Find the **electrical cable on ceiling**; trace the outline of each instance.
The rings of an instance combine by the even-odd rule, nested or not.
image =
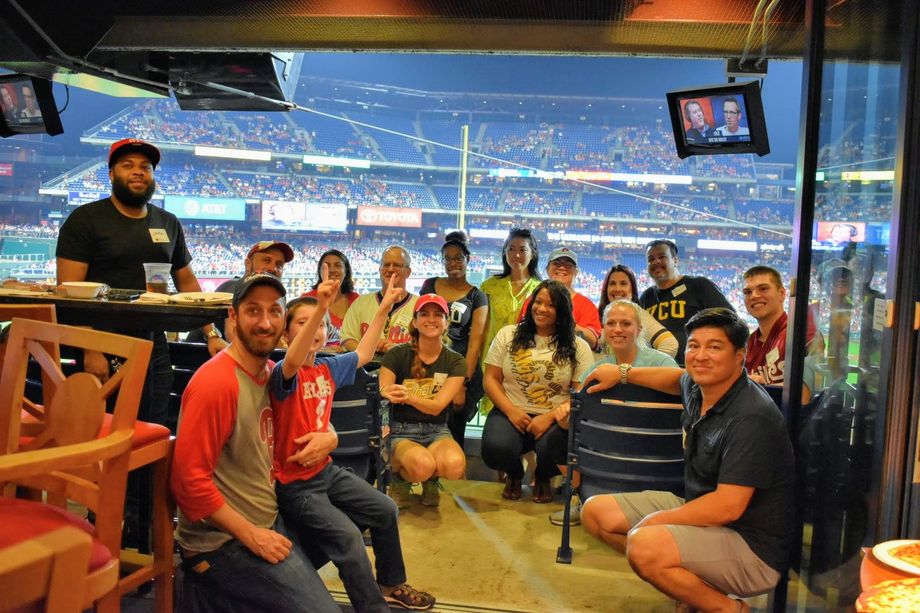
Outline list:
[[[64,85],[66,95],[66,99],[65,103],[63,107],[57,110],[57,112],[60,116],[67,108],[70,102],[69,85],[65,84]]]
[[[185,74],[180,82],[179,88],[184,88],[185,82],[191,82],[220,91],[273,104],[285,110],[298,110],[399,136],[410,140],[456,151],[463,153],[463,148],[409,134],[327,113],[299,105],[293,102],[278,100],[243,90],[208,81],[197,81]],[[66,54],[53,41],[15,0],[7,0],[44,40],[58,56],[49,59],[62,60],[70,64],[85,67],[129,81],[172,91],[178,88],[170,83],[165,84],[122,73],[114,69]],[[653,204],[684,211],[719,222],[724,222],[791,238],[791,234],[707,212],[699,211],[689,207],[579,179],[566,178],[567,181],[608,192],[627,196]],[[509,166],[540,172],[537,168],[499,158],[478,152],[466,150],[468,155]],[[756,20],[768,0],[760,0],[756,9],[740,65],[746,60]],[[145,64],[143,70],[169,75],[168,71]],[[777,4],[779,0],[772,0],[772,4]]]

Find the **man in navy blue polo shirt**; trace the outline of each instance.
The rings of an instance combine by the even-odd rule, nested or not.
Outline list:
[[[781,570],[789,556],[794,530],[794,464],[792,447],[781,414],[764,389],[749,379],[743,365],[748,328],[731,309],[709,308],[698,313],[687,322],[686,372],[671,368],[621,368],[604,364],[588,375],[585,382],[598,381],[587,389],[592,393],[626,382],[681,394],[684,407],[682,422],[685,435],[685,500],[667,492],[648,491],[594,496],[583,505],[581,519],[589,533],[625,553],[637,574],[688,609],[712,611],[748,611],[747,604],[728,595],[746,597],[767,592],[777,584]]]

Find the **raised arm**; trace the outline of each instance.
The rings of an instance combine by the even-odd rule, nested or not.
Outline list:
[[[300,329],[288,348],[285,358],[282,363],[282,373],[285,380],[291,379],[304,364],[313,352],[311,348],[318,328],[322,324],[330,303],[337,293],[341,281],[322,281],[317,288],[317,304],[307,321]]]
[[[380,336],[391,308],[400,297],[402,293],[401,289],[394,286],[395,277],[391,277],[389,285],[383,293],[383,296],[374,317],[365,333],[353,349],[358,355],[358,367],[363,366],[374,357]],[[350,350],[346,344],[346,349]]]

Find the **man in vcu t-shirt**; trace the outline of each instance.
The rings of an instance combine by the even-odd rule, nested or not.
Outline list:
[[[693,315],[706,308],[717,307],[733,308],[715,284],[707,278],[680,274],[677,268],[678,262],[678,248],[674,242],[664,239],[650,241],[646,249],[648,272],[656,285],[644,290],[639,299],[640,305],[673,334],[678,341],[679,347],[675,359],[680,365],[684,365],[684,354],[686,343],[685,325]]]

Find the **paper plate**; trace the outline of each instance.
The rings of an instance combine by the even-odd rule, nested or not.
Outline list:
[[[894,555],[895,550],[905,545],[920,544],[920,540],[914,539],[888,541],[875,545],[872,550],[873,553],[878,560],[887,565],[900,571],[914,575],[920,576],[920,566],[911,563]]]
[[[232,300],[233,294],[226,292],[182,292],[170,296],[170,301],[181,304],[206,304],[210,305],[217,304],[230,304]]]

